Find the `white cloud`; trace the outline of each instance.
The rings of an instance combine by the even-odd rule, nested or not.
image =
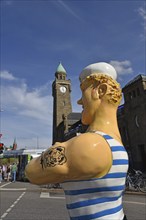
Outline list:
[[[141,17],[143,21],[142,25],[144,29],[144,33],[141,33],[140,36],[142,40],[145,40],[146,38],[145,33],[146,35],[146,10],[144,6],[141,6],[138,10],[138,12]]]
[[[145,29],[146,29],[146,11],[144,7],[140,7],[138,10],[139,15],[141,16],[144,22],[143,24]]]
[[[0,76],[2,79],[9,80],[15,80],[18,79],[11,74],[13,73],[8,72],[10,71],[4,70],[0,72]]]
[[[60,0],[58,0],[58,3],[70,14],[80,21],[84,22],[83,21],[83,19],[74,12],[64,1]]]
[[[26,146],[31,147],[36,146],[36,137],[39,136],[40,146],[47,146],[51,144],[52,136],[52,120],[53,102],[52,95],[49,93],[47,84],[42,86],[43,87],[33,89],[29,89],[26,83],[22,79],[18,79],[15,81],[11,79],[17,79],[11,74],[3,74],[6,75],[12,80],[7,83],[7,80],[3,85],[3,80],[1,87],[1,104],[4,111],[1,115],[1,119],[2,124],[1,129],[3,134],[3,138],[4,142],[7,146],[12,145],[12,140],[16,137],[19,141],[19,149]],[[4,72],[9,73],[8,70]]]
[[[43,120],[45,124],[46,123],[49,123],[48,118],[49,118],[48,115],[53,113],[52,112],[52,97],[48,95],[43,96],[40,92],[40,90],[36,89],[32,91],[28,91],[27,85],[23,83],[19,86],[15,87],[13,85],[9,86],[6,86],[2,87],[2,98],[1,96],[2,102],[2,106],[9,109],[9,110],[17,112],[17,114],[22,115],[23,115],[34,118],[39,120]],[[49,110],[50,105],[51,107]]]
[[[27,146],[29,148],[36,148],[38,144],[39,146],[37,147],[42,148],[47,147],[51,145],[52,141],[52,126],[48,126],[48,125],[43,123],[43,121],[38,121],[28,117],[16,115],[15,117],[14,114],[13,114],[9,116],[7,114],[4,119],[2,116],[1,124],[2,134],[3,134],[2,139],[1,137],[3,143],[7,146],[9,146],[13,144],[14,138],[16,138],[16,141],[19,149]],[[6,114],[6,110],[5,112],[2,114]]]
[[[116,70],[118,74],[118,75],[122,76],[120,75],[131,74],[133,72],[132,65],[131,67],[131,62],[127,60],[123,61],[118,61],[114,60],[109,62],[111,63],[109,64],[113,65]]]

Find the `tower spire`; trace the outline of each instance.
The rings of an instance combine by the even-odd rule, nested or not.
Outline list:
[[[14,139],[13,146],[12,150],[16,150],[17,148],[16,136]]]
[[[56,71],[58,73],[65,73],[66,75],[66,71],[61,62],[62,61],[60,61]]]
[[[57,68],[55,75],[57,79],[62,80],[66,80],[67,73],[66,72],[66,71],[61,62],[60,62]]]

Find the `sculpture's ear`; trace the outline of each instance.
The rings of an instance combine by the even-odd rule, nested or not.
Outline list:
[[[91,92],[92,96],[92,97],[94,100],[102,98],[106,93],[107,91],[107,84],[103,83],[103,84],[98,85],[100,86],[94,87],[92,90],[92,94]]]
[[[96,88],[92,88],[92,90],[91,95],[94,100],[99,99],[98,87],[97,89],[97,86]]]
[[[98,86],[98,90],[99,98],[101,98],[106,94],[108,87],[107,89],[107,84],[103,83],[104,84],[101,84]]]

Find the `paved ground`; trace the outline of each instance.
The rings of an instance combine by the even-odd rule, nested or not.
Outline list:
[[[63,192],[60,190],[49,190],[44,186],[39,186],[33,185],[29,183],[16,182],[14,183],[2,183],[0,189],[0,199],[1,197],[0,206],[0,220],[69,220],[68,214],[65,207],[65,200]],[[124,202],[123,202],[125,213],[127,214],[128,220],[145,220],[146,214],[145,197],[143,194],[135,193],[128,193],[124,195]]]

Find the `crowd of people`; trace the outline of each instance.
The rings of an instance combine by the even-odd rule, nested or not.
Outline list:
[[[10,181],[15,182],[16,180],[16,176],[18,168],[17,167],[17,163],[15,163],[6,165],[4,164],[0,165],[0,183],[3,181]]]

